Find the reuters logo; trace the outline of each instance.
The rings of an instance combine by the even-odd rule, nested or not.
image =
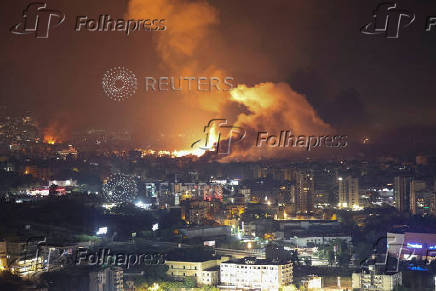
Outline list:
[[[130,97],[136,93],[137,87],[137,79],[134,73],[128,69],[124,67],[116,67],[108,70],[104,75],[102,81],[102,86],[105,93],[110,99],[120,102],[125,101]]]

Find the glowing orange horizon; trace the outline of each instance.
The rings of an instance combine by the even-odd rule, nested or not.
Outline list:
[[[49,135],[45,135],[44,138],[44,143],[48,143],[47,144],[53,145],[59,142],[56,137]]]
[[[213,125],[207,135],[207,142],[205,142],[202,139],[199,147],[189,149],[168,151],[169,150],[159,150],[159,151],[148,149],[150,150],[145,150],[139,149],[142,153],[142,157],[149,155],[156,155],[160,157],[163,156],[168,156],[176,158],[190,156],[194,156],[199,157],[203,156],[207,152],[216,150],[216,146],[218,141],[219,136],[218,131],[216,125]]]

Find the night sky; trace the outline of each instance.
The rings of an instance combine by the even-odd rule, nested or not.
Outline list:
[[[360,28],[372,20],[372,12],[380,1],[256,1],[215,0],[211,1],[162,1],[162,7],[156,4],[148,10],[148,1],[103,0],[47,1],[48,8],[63,11],[66,15],[65,23],[50,30],[49,39],[37,39],[32,35],[15,35],[9,32],[10,28],[21,21],[22,11],[30,1],[4,0],[0,10],[1,104],[7,106],[12,114],[29,110],[46,126],[55,124],[68,133],[87,128],[129,129],[139,143],[159,147],[186,147],[200,134],[203,126],[212,118],[228,118],[235,122],[239,113],[249,110],[239,103],[216,101],[221,97],[196,95],[190,98],[181,93],[146,93],[141,80],[146,76],[179,76],[187,72],[193,75],[202,75],[212,67],[225,72],[227,76],[234,76],[238,83],[251,87],[263,82],[288,83],[292,90],[305,96],[319,118],[338,132],[357,138],[368,136],[375,143],[388,143],[406,147],[415,140],[431,147],[436,126],[435,106],[436,74],[436,26],[433,32],[425,32],[425,25],[427,16],[436,16],[436,3],[432,1],[398,1],[398,6],[416,14],[416,20],[412,25],[401,30],[398,40],[360,33]],[[167,18],[167,30],[162,32],[136,32],[128,36],[121,32],[74,32],[76,17],[81,15],[96,18],[101,14],[109,14],[114,18],[137,18],[142,12],[154,18]],[[126,102],[114,102],[105,96],[101,87],[103,72],[115,66],[124,66],[135,72],[139,82],[137,93]],[[180,42],[181,53],[170,51],[169,60],[164,60],[166,52],[159,51],[166,42]],[[268,125],[277,132],[292,126],[275,120]],[[202,7],[212,15],[188,14]],[[190,52],[184,53],[183,49],[190,44],[191,36],[195,44]],[[209,110],[210,102],[220,103],[220,109]],[[287,111],[292,104],[284,102],[282,111]],[[264,115],[260,121],[269,122]],[[173,7],[165,12],[165,5]],[[136,7],[146,7],[145,12]]]

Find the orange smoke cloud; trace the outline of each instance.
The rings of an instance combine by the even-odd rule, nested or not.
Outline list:
[[[164,18],[166,21],[167,30],[153,35],[156,51],[160,57],[163,66],[165,70],[170,70],[170,73],[177,76],[195,76],[216,77],[223,81],[226,75],[224,71],[212,63],[204,63],[199,60],[198,55],[208,42],[211,35],[212,27],[219,24],[218,11],[205,1],[165,0],[154,1],[148,0],[130,0],[128,7],[127,17],[135,19],[146,17]],[[204,93],[204,92],[189,91],[182,95],[186,103],[196,103],[203,110],[217,113],[227,98],[228,92],[217,91]]]
[[[283,130],[290,129],[299,134],[311,135],[332,132],[332,128],[318,117],[315,111],[304,96],[297,93],[284,83],[264,83],[251,87],[240,85],[230,91],[200,92],[182,92],[185,101],[201,110],[210,112],[213,118],[223,118],[231,120],[235,120],[234,125],[247,129],[247,138],[262,130],[277,133]],[[155,48],[162,61],[161,65],[174,74],[178,74],[182,76],[215,76],[223,79],[227,74],[226,69],[214,63],[212,48],[217,38],[212,28],[219,25],[219,14],[216,9],[205,1],[165,0],[156,1],[146,0],[130,0],[128,8],[128,17],[140,19],[146,17],[163,18],[167,20],[167,30],[153,35],[155,42]],[[250,148],[247,144],[232,151],[232,154],[223,160],[231,160],[240,158],[248,160],[256,159],[260,155],[264,157],[277,157],[277,150],[268,148],[261,151],[256,147],[253,141]],[[207,48],[211,49],[210,58],[206,59],[196,56]],[[209,121],[205,119],[204,124],[195,125],[200,129]],[[230,111],[237,107],[236,113]],[[193,141],[187,141],[188,145]]]
[[[247,137],[242,147],[232,147],[232,154],[224,159],[227,160],[239,159],[250,160],[255,160],[259,158],[272,158],[281,155],[289,155],[290,148],[270,147],[256,147],[256,140],[258,132],[262,131],[274,135],[280,135],[280,131],[289,130],[298,135],[315,136],[328,134],[333,132],[332,127],[319,118],[314,109],[309,103],[305,97],[291,89],[289,85],[285,83],[262,83],[250,88],[244,85],[240,85],[231,91],[231,100],[242,104],[248,109],[249,113],[241,113],[235,123],[235,125],[245,129],[247,132]],[[296,148],[296,150],[304,150],[301,148]]]
[[[251,113],[247,114],[245,113],[239,115],[237,122],[238,126],[254,126],[257,128],[263,128],[268,125],[274,128],[290,127],[298,132],[315,134],[324,133],[331,130],[330,126],[320,119],[313,108],[304,96],[293,91],[288,84],[282,83],[275,84],[271,83],[263,83],[250,88],[244,85],[241,85],[231,91],[231,99],[245,105]]]
[[[207,36],[210,26],[218,23],[218,15],[216,10],[205,1],[199,1],[195,2],[180,0],[161,0],[157,1],[145,0],[133,0],[129,2],[128,11],[128,16],[132,18],[140,18],[144,16],[160,18],[166,19],[168,29],[163,33],[156,35],[158,39],[156,48],[165,64],[170,66],[174,64],[174,69],[178,72],[181,63],[195,65],[196,59],[192,58],[199,45]]]

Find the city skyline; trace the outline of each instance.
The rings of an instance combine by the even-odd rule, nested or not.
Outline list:
[[[427,151],[436,143],[432,135],[436,122],[431,109],[435,104],[431,95],[433,82],[429,82],[434,58],[430,48],[435,39],[432,33],[419,29],[432,10],[429,3],[423,2],[413,7],[404,2],[398,5],[415,13],[418,19],[395,40],[361,33],[359,28],[371,20],[371,14],[377,5],[376,1],[351,6],[338,1],[328,6],[314,1],[301,4],[289,2],[278,11],[278,2],[269,3],[263,15],[254,3],[249,6],[222,1],[183,9],[184,4],[172,11],[163,9],[165,3],[149,5],[149,10],[133,9],[145,3],[106,1],[100,5],[72,4],[65,1],[47,4],[67,15],[66,20],[57,27],[51,29],[47,39],[38,39],[31,35],[15,35],[6,30],[0,32],[7,45],[1,48],[7,70],[3,71],[3,105],[7,105],[11,113],[31,110],[46,128],[54,127],[68,137],[76,130],[94,128],[129,130],[139,144],[151,144],[155,149],[186,150],[192,141],[200,137],[202,126],[211,118],[226,118],[232,123],[256,132],[264,130],[272,132],[289,129],[308,136],[334,131],[357,142],[367,138],[376,150]],[[286,108],[260,107],[261,103],[243,100],[236,95],[240,91],[218,92],[166,91],[148,92],[144,89],[146,77],[216,76],[222,78],[226,75],[235,79],[235,85],[247,85],[243,92],[252,98],[270,99],[283,104]],[[128,36],[116,31],[74,31],[77,17],[84,15],[92,20],[105,13],[124,19],[142,19],[148,14],[158,14],[155,18],[164,19],[172,16],[186,22],[186,30],[175,29],[172,33],[168,22],[165,31],[155,32],[137,31]],[[101,79],[106,71],[117,66],[124,66],[134,72],[138,80],[138,88],[135,95],[125,102],[117,103],[106,97],[101,87]],[[2,17],[1,24],[7,28],[20,22],[24,3],[8,3],[8,13]],[[228,29],[238,12],[244,10],[246,16],[236,29]],[[196,9],[203,9],[204,15],[187,20],[184,16]],[[317,116],[313,123],[303,112]],[[260,23],[271,23],[274,27],[261,27]],[[334,26],[329,25],[332,19],[337,19]],[[107,43],[103,51],[98,44]],[[185,27],[176,22],[174,27]],[[31,49],[32,53],[26,53],[25,49]],[[51,59],[64,60],[55,63]],[[197,114],[184,114],[193,111]]]
[[[436,289],[436,146],[435,83],[436,7],[432,1],[406,2],[323,0],[292,1],[172,0],[47,0],[41,1],[5,0],[0,11],[0,83],[0,291],[168,291],[173,290],[234,291],[347,291],[430,291]]]

